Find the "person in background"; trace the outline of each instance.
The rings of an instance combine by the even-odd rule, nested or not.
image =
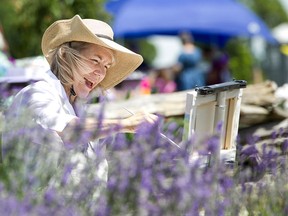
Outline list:
[[[168,93],[173,93],[176,89],[176,84],[174,81],[173,76],[173,72],[171,68],[157,68],[150,70],[146,76],[142,79],[139,86],[140,86],[140,93],[143,94]]]
[[[171,69],[169,68],[160,68],[155,72],[156,74],[156,76],[154,84],[154,88],[156,93],[171,93],[175,91],[176,91],[176,84],[174,81],[173,73]]]
[[[206,79],[207,85],[209,85],[221,83],[229,81],[233,80],[232,79],[231,74],[229,70],[229,57],[226,53],[218,51],[215,51],[215,53],[211,61],[211,66],[210,70],[207,74],[207,78]]]
[[[42,38],[42,51],[51,68],[45,74],[42,81],[36,82],[23,88],[15,97],[11,106],[5,113],[6,124],[3,133],[3,149],[7,149],[7,145],[15,144],[15,136],[19,142],[26,140],[31,143],[47,147],[62,147],[77,140],[82,141],[82,143],[76,143],[80,146],[85,146],[83,156],[88,156],[93,150],[98,148],[98,140],[108,135],[114,127],[116,133],[135,133],[139,125],[145,122],[152,124],[157,120],[157,116],[143,111],[137,112],[128,117],[117,119],[104,119],[100,123],[97,117],[87,117],[85,110],[85,105],[96,91],[101,93],[113,87],[122,81],[142,63],[143,57],[113,41],[113,31],[107,23],[94,19],[82,19],[79,15],[75,15],[72,19],[59,20],[55,22],[46,29]],[[99,169],[94,172],[98,172],[103,180],[107,180],[107,169],[108,165],[105,159]]]
[[[194,41],[192,35],[186,32],[184,32],[180,34],[180,38],[182,42],[183,46],[183,49],[179,56],[177,65],[175,67],[174,65],[175,77],[175,81],[177,86],[177,90],[179,91],[191,89],[205,85],[205,75],[201,68],[200,64],[202,60],[202,53],[200,49],[194,44]]]

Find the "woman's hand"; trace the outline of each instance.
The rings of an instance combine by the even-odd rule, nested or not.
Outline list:
[[[123,132],[127,132],[132,133],[136,132],[137,126],[145,122],[150,124],[154,124],[158,119],[158,116],[155,115],[144,111],[141,111],[134,114],[127,118],[121,120],[120,124],[123,126]]]

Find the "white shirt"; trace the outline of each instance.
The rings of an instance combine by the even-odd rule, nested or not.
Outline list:
[[[43,80],[29,85],[24,88],[14,97],[13,102],[6,115],[8,117],[19,118],[22,112],[28,111],[32,116],[33,120],[32,124],[43,127],[43,131],[48,130],[58,131],[61,132],[72,119],[77,118],[74,110],[68,99],[64,89],[60,82],[52,72],[48,71],[44,76]],[[61,142],[58,138],[60,136],[56,133],[54,133],[55,139]]]
[[[29,85],[24,88],[17,94],[13,100],[13,103],[5,115],[6,119],[6,132],[3,133],[3,146],[8,145],[11,137],[15,136],[19,136],[19,130],[16,128],[26,128],[25,130],[29,131],[22,134],[22,138],[31,138],[33,143],[37,144],[52,145],[48,147],[55,147],[61,149],[63,149],[64,144],[61,138],[57,132],[62,132],[63,130],[71,120],[77,117],[73,108],[69,101],[69,100],[62,85],[53,73],[49,70],[44,76],[43,80],[37,82]],[[105,159],[97,172],[103,180],[107,180],[107,162]],[[73,162],[78,161],[82,163],[81,167],[83,167],[83,163],[85,163],[84,154],[81,153],[76,155],[72,158]],[[89,150],[89,147],[97,145],[97,142],[91,142],[87,150],[89,154],[91,151],[91,147]],[[45,138],[45,143],[43,143],[43,138]]]

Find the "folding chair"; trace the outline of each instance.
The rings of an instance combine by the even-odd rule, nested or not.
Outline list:
[[[184,122],[184,130],[182,142],[194,137],[191,155],[191,160],[202,158],[204,163],[209,165],[214,159],[214,162],[220,159],[224,160],[227,162],[235,162],[236,158],[236,140],[238,132],[240,113],[240,108],[243,88],[246,88],[246,81],[242,80],[234,80],[234,81],[196,88],[192,91],[187,93],[186,100],[186,104]],[[214,135],[218,135],[220,140],[219,147],[213,155],[209,154],[200,156],[197,152],[197,147],[198,147]]]

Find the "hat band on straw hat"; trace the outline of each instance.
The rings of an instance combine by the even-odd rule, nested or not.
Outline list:
[[[106,35],[102,34],[95,34],[97,37],[104,38],[109,40],[114,41],[112,38]]]

